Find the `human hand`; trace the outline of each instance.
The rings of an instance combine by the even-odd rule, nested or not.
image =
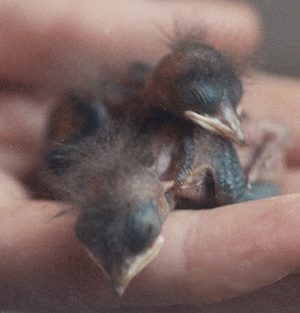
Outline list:
[[[37,165],[47,114],[47,110],[56,94],[65,88],[94,84],[100,69],[111,76],[116,76],[131,58],[156,62],[167,50],[161,40],[160,28],[172,35],[175,18],[183,29],[197,27],[205,29],[212,41],[239,56],[249,56],[254,50],[259,38],[259,27],[257,17],[247,6],[220,2],[218,6],[208,2],[149,2],[135,1],[102,3],[97,1],[11,1],[0,5],[2,23],[0,36],[6,45],[0,54],[2,84],[1,109],[4,126],[1,130],[1,168],[7,172],[2,174],[0,262],[1,276],[1,307],[35,311],[78,312],[108,311],[168,312],[197,310],[239,312],[245,308],[256,313],[263,306],[273,306],[282,312],[278,299],[287,301],[287,305],[300,305],[297,301],[297,291],[292,289],[299,281],[297,276],[289,277],[254,293],[246,299],[239,296],[248,294],[291,273],[297,273],[300,252],[296,230],[300,222],[298,210],[299,195],[289,195],[219,208],[213,210],[172,212],[164,225],[163,234],[167,241],[158,256],[147,268],[132,281],[122,299],[115,299],[104,276],[88,257],[73,233],[74,216],[52,217],[64,207],[61,203],[31,200],[28,194],[12,176],[24,177]],[[283,121],[290,127],[293,139],[293,145],[287,157],[288,164],[294,168],[285,172],[283,190],[287,194],[299,191],[299,134],[297,101],[300,97],[299,82],[254,74],[252,80],[255,84],[247,84],[243,105],[252,115],[273,117]],[[240,297],[216,304],[207,304],[203,301],[212,302],[232,297]]]

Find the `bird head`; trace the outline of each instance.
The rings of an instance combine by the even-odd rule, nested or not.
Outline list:
[[[80,214],[75,227],[75,232],[78,238],[83,244],[88,253],[93,260],[102,270],[107,277],[116,295],[121,296],[131,279],[141,271],[157,254],[162,246],[164,240],[160,234],[163,221],[169,209],[169,205],[165,197],[163,189],[156,177],[151,172],[143,171],[135,175],[129,175],[125,169],[116,169],[118,175],[102,172],[100,176],[95,176],[89,187],[90,200],[85,204],[81,203]]]
[[[187,38],[186,40],[179,41],[173,48],[172,52],[161,60],[154,71],[145,89],[145,98],[150,103],[162,106],[163,109],[191,120],[195,123],[208,130],[226,137],[235,142],[240,144],[244,142],[244,138],[239,117],[237,111],[237,107],[241,99],[243,92],[242,83],[238,73],[227,59],[220,53],[213,48]]]

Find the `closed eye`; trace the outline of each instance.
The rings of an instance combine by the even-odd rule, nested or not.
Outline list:
[[[212,80],[207,79],[203,78],[202,79],[195,81],[187,87],[185,92],[182,94],[183,98],[185,109],[191,110],[201,114],[213,114],[217,112],[223,95],[223,90],[219,83]]]

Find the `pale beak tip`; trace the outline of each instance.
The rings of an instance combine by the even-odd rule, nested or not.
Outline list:
[[[236,132],[236,140],[235,140],[237,144],[242,145],[246,144],[245,143],[245,139],[244,135],[242,131],[238,131],[240,132]]]
[[[127,287],[120,284],[119,285],[113,286],[114,295],[118,298],[121,298],[123,295],[125,291],[126,288]]]

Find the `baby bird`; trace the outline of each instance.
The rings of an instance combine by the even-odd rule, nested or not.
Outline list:
[[[147,108],[159,107],[181,117],[185,117],[191,120],[198,125],[208,130],[226,137],[239,144],[244,143],[244,138],[240,121],[237,112],[237,107],[241,99],[243,92],[242,83],[239,74],[229,60],[213,48],[200,42],[198,37],[184,36],[172,46],[172,52],[163,58],[158,64],[150,75],[146,83],[143,99]]]
[[[129,281],[155,257],[163,243],[163,239],[160,235],[162,224],[168,212],[175,207],[175,201],[165,196],[171,181],[173,181],[179,156],[181,134],[175,130],[169,131],[161,125],[145,121],[144,125],[147,129],[141,129],[139,124],[135,124],[128,117],[116,118],[111,115],[101,101],[85,97],[71,95],[63,107],[59,106],[51,118],[52,123],[48,136],[49,140],[45,152],[45,169],[42,175],[45,183],[55,198],[70,203],[72,210],[78,211],[78,218],[75,228],[75,233],[95,262],[101,267],[108,278],[116,295],[122,295]],[[62,111],[74,114],[70,119],[63,124],[60,120]],[[168,131],[171,136],[164,137]],[[77,126],[72,130],[72,124]]]

